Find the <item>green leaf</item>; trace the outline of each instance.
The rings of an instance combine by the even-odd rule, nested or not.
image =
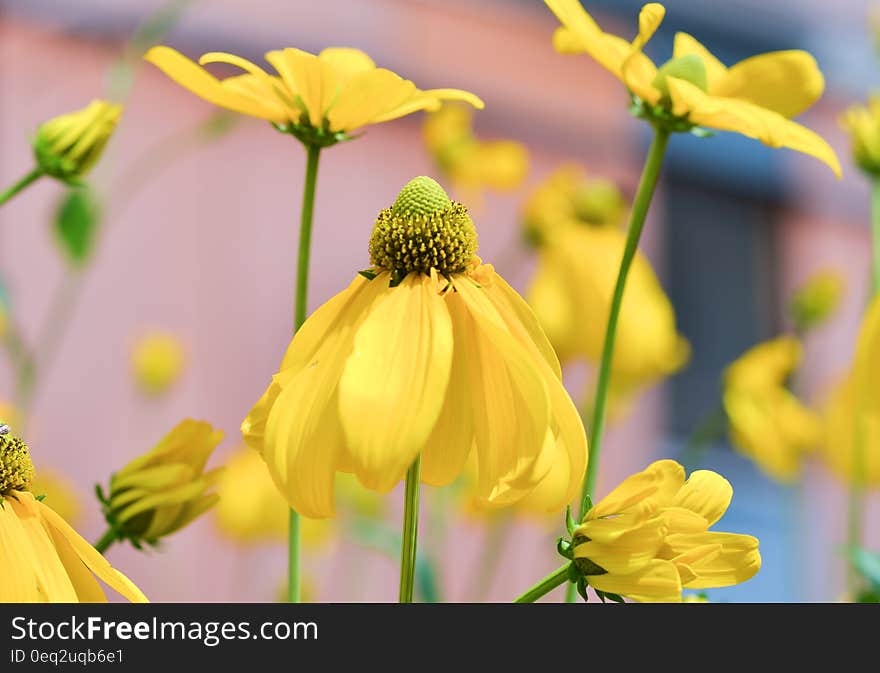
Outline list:
[[[587,592],[587,588],[588,584],[585,578],[581,577],[577,582],[576,586],[579,594],[585,602],[589,602],[589,597]]]
[[[370,281],[374,280],[377,275],[372,269],[358,271],[358,274],[364,277]]]
[[[573,535],[573,533],[578,524],[573,517],[571,511],[571,506],[569,505],[566,509],[566,516],[565,514],[566,522],[566,527],[570,535]]]
[[[42,494],[35,496],[35,500],[39,502],[41,502],[46,499],[47,495],[45,494]]]
[[[53,225],[56,240],[64,255],[73,266],[81,267],[87,262],[93,249],[100,218],[98,204],[92,193],[86,188],[69,189],[64,195],[56,211]]]
[[[871,586],[872,593],[880,593],[880,555],[859,547],[852,547],[845,551],[845,552],[853,566],[857,571]]]

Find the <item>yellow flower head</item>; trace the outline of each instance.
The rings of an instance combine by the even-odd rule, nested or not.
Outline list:
[[[561,360],[565,362],[584,357],[598,363],[603,346],[605,326],[602,318],[609,312],[619,264],[625,244],[625,232],[615,227],[571,227],[555,233],[539,250],[538,266],[527,295],[529,301]],[[646,257],[638,251],[631,268],[623,298],[612,365],[612,389],[616,394],[625,395],[639,387],[674,373],[685,365],[690,355],[689,343],[677,331],[674,309]]]
[[[586,583],[599,591],[643,602],[682,602],[682,589],[702,589],[735,585],[746,581],[757,573],[761,565],[757,539],[748,535],[708,531],[726,511],[732,497],[732,486],[720,474],[706,470],[694,471],[686,481],[684,468],[673,460],[661,460],[650,465],[646,470],[629,477],[587,512],[581,524],[574,530],[570,548],[574,563]]]
[[[826,270],[813,275],[800,287],[796,291],[789,302],[789,312],[796,327],[801,331],[805,331],[823,324],[837,309],[845,286],[844,279],[839,272],[832,270]]]
[[[755,346],[729,365],[723,376],[723,403],[728,420],[730,437],[735,448],[754,461],[766,474],[779,481],[791,481],[798,476],[801,460],[805,452],[816,447],[821,437],[821,426],[815,413],[804,405],[784,386],[799,364],[802,356],[802,344],[793,336],[782,336]]]
[[[82,498],[75,486],[65,475],[53,469],[44,467],[37,470],[29,490],[38,496],[60,516],[74,527],[78,526],[82,515]]]
[[[588,177],[583,168],[575,164],[567,164],[560,167],[537,186],[523,206],[522,219],[526,240],[537,247],[557,232],[578,225],[619,227],[629,206],[615,183],[606,179]]]
[[[462,100],[478,108],[484,107],[482,101],[471,93],[455,89],[420,90],[411,82],[386,69],[377,67],[370,57],[360,50],[348,48],[328,48],[316,55],[294,48],[271,51],[264,56],[278,74],[269,74],[246,59],[230,54],[214,52],[203,55],[197,64],[167,46],[156,46],[145,53],[145,59],[158,67],[176,82],[211,103],[240,113],[269,121],[309,144],[327,146],[344,139],[352,132],[367,125],[388,121],[422,110],[435,110],[446,100]],[[241,69],[245,73],[219,80],[201,66],[211,63],[225,63]]]
[[[33,142],[33,147],[37,164],[45,174],[66,181],[73,181],[87,174],[98,160],[111,136],[122,113],[122,106],[101,100],[94,100],[84,109],[56,117],[42,124],[38,129]]]
[[[859,483],[874,487],[880,485],[880,395],[877,388],[877,373],[880,369],[880,295],[876,295],[864,318],[860,329],[854,361],[850,372],[832,393],[825,414],[825,436],[822,445],[822,454],[832,471],[848,482]]]
[[[289,507],[274,485],[264,460],[256,451],[246,446],[240,446],[228,461],[217,483],[218,503],[214,511],[216,522],[221,531],[233,541],[243,545],[250,545],[268,542],[282,542],[288,538]],[[329,539],[332,530],[327,521],[302,517],[300,521],[303,545],[307,547],[318,547]]]
[[[139,338],[134,345],[131,357],[132,374],[137,385],[142,392],[151,395],[160,395],[168,390],[179,378],[185,362],[185,356],[183,347],[180,341],[173,333],[163,332],[152,332]]]
[[[824,91],[824,79],[813,57],[802,50],[777,51],[754,56],[727,67],[694,38],[686,33],[676,33],[672,58],[659,68],[641,51],[664,19],[665,8],[657,3],[646,4],[640,12],[638,34],[632,42],[603,31],[576,0],[544,0],[563,25],[554,34],[553,40],[556,51],[569,54],[587,53],[622,82],[632,95],[634,113],[671,131],[687,131],[700,127],[740,133],[772,147],[786,147],[817,158],[825,163],[840,177],[840,164],[832,148],[818,134],[790,120],[814,104]]]
[[[54,510],[36,498],[31,491],[34,474],[28,448],[20,439],[10,434],[7,429],[0,437],[0,569],[0,603],[29,602],[107,602],[106,596],[96,577],[130,601],[147,602],[146,597],[127,577],[115,569]]]
[[[506,505],[526,496],[558,461],[566,476],[556,496],[560,506],[572,500],[580,484],[586,462],[586,438],[580,418],[561,383],[559,363],[529,307],[492,268],[476,258],[476,233],[465,206],[451,202],[439,184],[422,176],[405,186],[392,207],[380,213],[369,245],[373,269],[362,273],[344,290],[318,309],[296,334],[272,383],[241,426],[246,441],[262,452],[275,482],[295,510],[312,517],[332,516],[335,471],[354,472],[364,486],[383,493],[393,488],[420,454],[422,481],[432,485],[448,485],[460,474],[472,448],[478,457],[478,497],[495,505]]]
[[[427,116],[423,128],[423,136],[428,149],[436,164],[457,188],[478,194],[484,188],[500,191],[514,190],[521,185],[528,171],[529,157],[526,148],[520,143],[508,140],[482,141],[475,136],[472,128],[473,110],[462,105],[446,105]]]
[[[218,498],[217,494],[210,491],[222,473],[223,467],[205,472],[205,465],[212,452],[222,439],[223,433],[205,422],[188,419],[178,424],[150,451],[130,462],[111,478],[108,496],[104,500],[104,512],[108,522],[118,539],[127,539],[137,546],[144,542],[151,545],[187,525],[215,504]]]
[[[870,176],[880,176],[880,96],[872,95],[866,105],[853,105],[840,117],[840,125],[849,133],[853,158],[860,169]]]

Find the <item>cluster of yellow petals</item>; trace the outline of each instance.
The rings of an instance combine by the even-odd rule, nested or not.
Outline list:
[[[729,482],[715,472],[704,470],[694,471],[686,481],[684,468],[673,460],[662,460],[654,463],[645,470],[627,478],[589,511],[573,534],[575,564],[585,573],[589,585],[600,591],[616,594],[642,602],[681,602],[683,589],[703,589],[728,586],[744,582],[756,574],[762,565],[757,539],[752,536],[707,530],[726,513],[733,492]]]
[[[849,133],[852,152],[857,164],[863,171],[872,176],[880,176],[880,96],[875,95],[870,97],[867,105],[854,105],[847,109],[840,119],[841,126]]]
[[[723,379],[723,403],[728,420],[730,437],[734,447],[755,462],[760,469],[776,480],[787,482],[797,478],[804,453],[818,446],[821,438],[821,424],[817,415],[805,405],[786,387],[786,383],[801,362],[803,346],[794,336],[781,336],[753,347],[727,367]]]
[[[98,160],[114,131],[123,110],[122,106],[102,100],[94,100],[86,107],[77,111],[61,115],[43,123],[38,129],[33,142],[35,157],[39,166],[44,173],[65,180],[72,180],[83,176],[88,173]]]
[[[415,84],[384,68],[379,68],[366,53],[352,48],[327,48],[316,55],[294,48],[270,51],[264,56],[278,74],[271,74],[244,58],[231,54],[216,52],[204,54],[197,64],[170,47],[158,45],[147,52],[144,58],[158,67],[176,82],[211,103],[230,110],[276,123],[309,126],[331,132],[351,132],[364,126],[396,119],[420,110],[435,110],[446,100],[460,100],[479,108],[483,107],[482,101],[471,93],[455,89],[419,90]],[[245,73],[219,80],[201,66],[212,63],[224,63],[241,69]]]
[[[622,82],[635,97],[652,106],[659,106],[681,120],[696,126],[739,133],[773,147],[786,147],[824,161],[840,177],[840,164],[832,148],[816,133],[791,120],[814,104],[824,91],[824,79],[813,57],[802,50],[786,50],[757,55],[727,67],[691,35],[679,32],[675,37],[672,60],[658,68],[641,50],[659,27],[665,15],[665,8],[659,3],[647,3],[640,12],[638,34],[631,42],[602,30],[577,0],[544,0],[563,25],[554,34],[554,46],[562,53],[587,53]]]

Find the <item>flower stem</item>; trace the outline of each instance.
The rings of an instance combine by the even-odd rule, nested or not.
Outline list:
[[[43,171],[40,168],[36,167],[17,182],[0,194],[0,205],[4,204],[35,181],[44,175]]]
[[[513,601],[516,603],[532,603],[562,584],[568,580],[568,570],[571,563],[566,563],[539,581]]]
[[[593,493],[598,472],[604,426],[606,402],[618,320],[628,273],[636,252],[648,210],[658,179],[660,169],[669,137],[669,131],[655,127],[655,134],[649,150],[631,212],[626,241],[610,308],[601,359],[590,432],[589,461],[584,481],[581,502],[581,513],[583,517],[587,497]]]
[[[419,506],[420,456],[418,456],[407,472],[405,486],[405,505],[402,535],[400,574],[399,603],[412,603],[416,561]]]
[[[115,533],[112,529],[108,529],[102,536],[93,546],[98,552],[102,554],[118,540]]]
[[[319,156],[321,148],[315,145],[307,145],[307,159],[301,215],[297,271],[295,290],[294,325],[295,334],[306,320],[311,235]],[[300,525],[299,514],[291,508],[289,516],[288,559],[288,603],[299,603],[301,598],[300,537]]]

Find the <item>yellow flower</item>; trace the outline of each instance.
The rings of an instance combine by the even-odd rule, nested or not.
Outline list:
[[[561,383],[558,361],[528,306],[493,269],[476,258],[476,232],[464,206],[451,202],[437,182],[421,176],[405,186],[392,207],[380,213],[369,245],[373,269],[359,276],[344,290],[318,309],[296,334],[272,383],[241,426],[247,443],[261,451],[277,486],[299,513],[316,518],[334,515],[333,488],[335,471],[354,472],[364,486],[383,493],[393,488],[420,454],[422,481],[433,486],[448,485],[460,474],[472,448],[478,457],[478,498],[487,503],[505,506],[525,496],[558,461],[566,475],[562,488],[555,494],[560,505],[570,502],[579,487],[586,463],[586,440],[582,423]]]
[[[880,369],[880,294],[873,299],[860,328],[855,357],[850,372],[832,393],[825,413],[825,436],[822,445],[822,453],[826,462],[835,473],[848,482],[860,482],[873,487],[880,485],[880,395],[877,390],[877,373]]]
[[[844,280],[840,273],[834,270],[826,270],[813,275],[800,287],[796,291],[790,301],[789,310],[793,321],[797,328],[802,331],[810,329],[822,324],[835,312],[839,304],[844,288]]]
[[[728,586],[745,582],[757,573],[761,565],[757,539],[752,536],[707,530],[725,514],[732,497],[732,487],[720,474],[706,470],[694,471],[686,481],[684,468],[673,460],[661,460],[650,465],[646,470],[629,477],[587,512],[583,522],[573,531],[572,546],[575,565],[593,589],[643,602],[681,602],[683,589],[702,589]]]
[[[821,437],[821,426],[815,413],[802,404],[794,394],[785,387],[786,382],[798,366],[802,356],[802,346],[794,336],[784,336],[756,345],[728,366],[724,374],[723,403],[728,419],[731,442],[742,453],[754,461],[766,474],[780,481],[791,481],[798,476],[801,460],[805,452],[817,446]]]
[[[265,463],[259,453],[246,446],[240,446],[227,462],[217,484],[218,503],[215,509],[215,519],[221,531],[234,541],[243,545],[267,542],[281,542],[288,538],[289,509],[287,503],[275,487]],[[302,544],[307,547],[318,547],[329,539],[332,529],[326,521],[300,517]]]
[[[370,57],[360,50],[348,48],[328,48],[316,55],[294,48],[271,51],[264,56],[279,74],[270,74],[244,58],[230,54],[215,52],[204,54],[197,64],[167,46],[156,46],[145,53],[145,59],[158,67],[176,82],[211,103],[230,110],[269,121],[305,142],[322,146],[331,145],[363,126],[392,120],[420,110],[436,110],[444,100],[462,100],[478,108],[484,107],[482,101],[471,93],[455,89],[420,90],[411,82],[386,69],[377,67]],[[210,63],[225,63],[241,69],[245,73],[220,80],[201,67]]]
[[[106,596],[96,577],[130,601],[147,602],[146,596],[124,575],[115,569],[54,510],[36,498],[30,490],[34,472],[27,446],[19,439],[7,433],[0,435],[0,602],[107,602]]]
[[[44,467],[36,471],[36,475],[33,480],[29,489],[39,497],[46,496],[42,501],[49,506],[60,516],[72,526],[77,527],[82,516],[82,499],[76,488],[66,476],[55,470]]]
[[[832,148],[818,134],[790,120],[814,105],[824,90],[824,79],[812,55],[800,50],[788,50],[756,55],[727,68],[690,34],[676,33],[672,59],[659,68],[641,51],[664,19],[665,8],[657,3],[646,4],[640,12],[638,34],[631,43],[618,36],[603,32],[576,0],[544,0],[563,25],[554,33],[553,42],[557,51],[570,54],[587,53],[622,82],[632,95],[635,113],[674,131],[687,131],[699,127],[736,132],[773,147],[786,147],[817,158],[825,163],[840,177],[840,164]]]
[[[185,362],[185,356],[183,347],[180,341],[173,333],[157,331],[141,336],[135,343],[131,357],[132,374],[137,385],[145,393],[151,395],[159,395],[167,391],[175,382],[179,378]]]
[[[626,234],[618,228],[578,226],[559,231],[539,249],[538,266],[526,296],[563,363],[582,357],[598,362],[604,342],[605,325],[603,316],[608,315],[617,274],[625,243]],[[646,257],[637,251],[624,293],[612,363],[611,389],[618,397],[625,396],[638,387],[674,373],[687,363],[690,352],[689,344],[677,331],[674,310]]]
[[[72,181],[87,174],[100,157],[115,128],[122,113],[122,106],[101,100],[94,100],[84,109],[54,118],[42,124],[38,129],[33,142],[33,147],[37,164],[44,173],[65,181]]]
[[[223,467],[205,472],[205,465],[212,452],[222,439],[223,432],[213,429],[209,423],[186,419],[174,427],[152,450],[130,462],[111,478],[108,497],[104,501],[104,512],[108,523],[119,539],[127,539],[138,547],[143,542],[154,546],[161,539],[182,528],[206,511],[217,502],[217,494],[209,491],[216,484]]]
[[[609,180],[600,178],[589,178],[583,168],[575,164],[565,164],[556,170],[536,187],[524,205],[521,217],[525,232],[526,240],[538,247],[558,231],[574,226],[582,225],[618,227],[622,224],[628,205],[616,184]]]
[[[523,181],[528,171],[529,157],[526,148],[520,143],[508,140],[482,141],[475,136],[472,128],[473,110],[462,105],[446,105],[427,116],[423,128],[423,136],[428,149],[437,165],[450,179],[457,189],[461,189],[474,196],[485,188],[501,191],[515,190]]]
[[[840,124],[850,135],[852,155],[857,165],[870,176],[880,176],[880,95],[871,95],[867,105],[853,105],[840,117]]]

